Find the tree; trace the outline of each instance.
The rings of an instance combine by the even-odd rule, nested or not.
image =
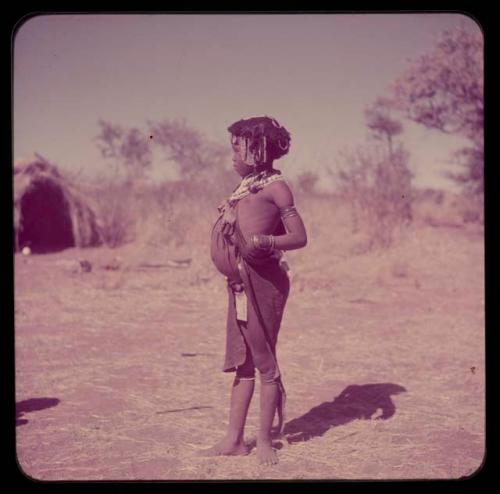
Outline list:
[[[373,139],[385,141],[387,145],[387,151],[384,158],[376,165],[376,178],[375,187],[379,190],[378,194],[384,196],[385,200],[379,202],[392,210],[391,214],[404,223],[409,223],[412,219],[412,205],[411,181],[413,176],[408,166],[409,154],[401,142],[394,142],[394,137],[402,133],[403,125],[391,115],[395,107],[390,99],[381,97],[365,110],[366,125],[371,130]]]
[[[456,28],[444,31],[440,36],[432,50],[413,61],[406,71],[395,82],[393,88],[394,104],[411,120],[428,128],[436,129],[444,133],[463,136],[470,141],[470,145],[458,151],[455,155],[466,170],[464,173],[452,175],[454,179],[462,183],[468,191],[482,195],[484,188],[483,168],[484,164],[484,147],[483,138],[484,134],[483,61],[483,39],[480,30],[464,23]]]
[[[136,128],[127,129],[101,119],[98,121],[101,131],[96,137],[97,144],[104,158],[113,160],[117,171],[119,166],[124,165],[129,179],[141,178],[150,167],[152,162],[152,153],[148,138],[143,132]]]
[[[126,181],[131,185],[143,177],[151,167],[153,159],[153,152],[156,148],[163,152],[167,162],[177,168],[181,180],[188,180],[192,182],[202,182],[216,188],[231,182],[233,174],[225,164],[228,160],[229,154],[229,147],[208,140],[196,129],[186,124],[184,120],[171,120],[165,119],[158,122],[148,121],[146,133],[136,128],[126,128],[101,119],[98,121],[100,128],[100,132],[95,139],[103,157],[109,160],[114,164],[116,177],[124,170],[126,174]]]
[[[95,192],[99,199],[99,216],[103,226],[105,242],[111,247],[115,247],[144,234],[144,226],[154,214],[161,228],[161,233],[157,231],[155,235],[182,242],[189,230],[187,226],[194,215],[207,225],[222,197],[229,195],[236,182],[236,175],[229,165],[229,139],[226,145],[210,141],[194,128],[179,120],[147,121],[146,130],[125,127],[100,119],[99,124],[100,130],[95,140],[102,156],[114,166],[114,176],[109,180],[100,180]],[[167,166],[174,166],[179,173],[177,177],[161,184],[148,183],[142,180],[153,165],[153,154],[156,150],[165,154]],[[159,165],[160,161],[155,159],[154,164]],[[195,236],[204,232],[193,232]]]
[[[203,176],[212,175],[220,169],[223,162],[228,156],[228,149],[216,143],[212,143],[205,139],[203,135],[195,129],[187,125],[184,121],[170,120],[164,120],[160,122],[148,122],[149,131],[154,144],[161,147],[167,160],[177,164],[182,179],[192,179]]]
[[[401,227],[409,224],[412,219],[412,193],[411,186],[412,174],[408,166],[409,154],[401,143],[394,138],[403,132],[403,125],[392,116],[394,109],[392,100],[385,98],[379,98],[365,110],[366,123],[372,139],[380,142],[359,145],[353,149],[344,151],[338,155],[341,161],[337,176],[340,184],[340,191],[343,197],[350,206],[353,231],[357,231],[363,223],[369,238],[368,247],[388,247],[393,241],[395,232]]]
[[[368,107],[365,111],[366,125],[372,132],[372,137],[379,140],[386,140],[388,147],[388,151],[389,157],[392,157],[393,151],[393,140],[394,136],[401,134],[403,130],[402,123],[392,118],[391,111],[392,102],[387,98],[379,97],[374,104]]]

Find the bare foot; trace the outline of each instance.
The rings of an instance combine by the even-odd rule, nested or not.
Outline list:
[[[205,449],[199,452],[197,456],[228,456],[247,455],[249,451],[248,447],[242,442],[236,442],[226,437],[219,442],[211,448]]]
[[[257,442],[257,450],[256,452],[259,463],[263,465],[273,465],[278,463],[278,456],[273,448],[271,443],[266,441],[267,442]]]

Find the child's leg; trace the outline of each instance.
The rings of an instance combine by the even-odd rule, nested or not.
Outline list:
[[[261,376],[260,411],[260,422],[259,431],[257,439],[257,456],[260,463],[270,465],[278,463],[278,457],[272,447],[271,435],[271,431],[278,403],[280,392],[279,383],[275,381],[269,382],[264,381]]]
[[[261,382],[260,403],[260,424],[257,439],[257,456],[260,463],[265,464],[274,464],[278,462],[277,453],[273,450],[271,440],[271,433],[273,422],[279,402],[281,390],[275,353],[275,349],[271,347],[266,338],[264,330],[261,326],[253,307],[249,307],[249,322],[242,328],[245,339],[250,349],[255,367],[259,370]],[[277,330],[275,336],[275,340],[277,336]]]
[[[229,421],[227,436],[236,444],[244,444],[244,428],[250,403],[253,395],[255,383],[255,379],[241,379],[236,377],[232,388]]]
[[[253,395],[255,384],[255,369],[250,350],[247,345],[246,352],[246,359],[243,365],[238,367],[236,372],[236,376],[234,380],[231,393],[229,419],[228,429],[225,437],[213,447],[201,453],[205,455],[239,455],[248,453],[248,449],[244,443],[244,428],[250,403]]]
[[[248,454],[248,449],[243,440],[244,428],[249,406],[254,391],[255,379],[241,379],[236,377],[233,384],[231,394],[229,420],[229,424],[227,432],[224,438],[212,448],[202,451],[201,454],[206,456],[223,455],[241,455]]]

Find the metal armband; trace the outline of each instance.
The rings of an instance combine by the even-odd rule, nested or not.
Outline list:
[[[279,208],[281,219],[285,219],[289,217],[296,216],[300,215],[299,214],[294,205],[290,206],[288,206],[281,208]]]
[[[269,251],[273,250],[275,247],[275,239],[273,235],[253,234],[250,238],[251,243],[254,248]]]

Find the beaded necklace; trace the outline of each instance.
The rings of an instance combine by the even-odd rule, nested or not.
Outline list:
[[[272,169],[259,172],[253,172],[243,178],[239,185],[235,189],[229,197],[218,206],[219,216],[223,224],[222,230],[224,234],[230,236],[234,231],[234,227],[236,219],[235,208],[236,204],[242,199],[252,193],[255,193],[271,183],[280,180],[285,180],[280,171]]]

